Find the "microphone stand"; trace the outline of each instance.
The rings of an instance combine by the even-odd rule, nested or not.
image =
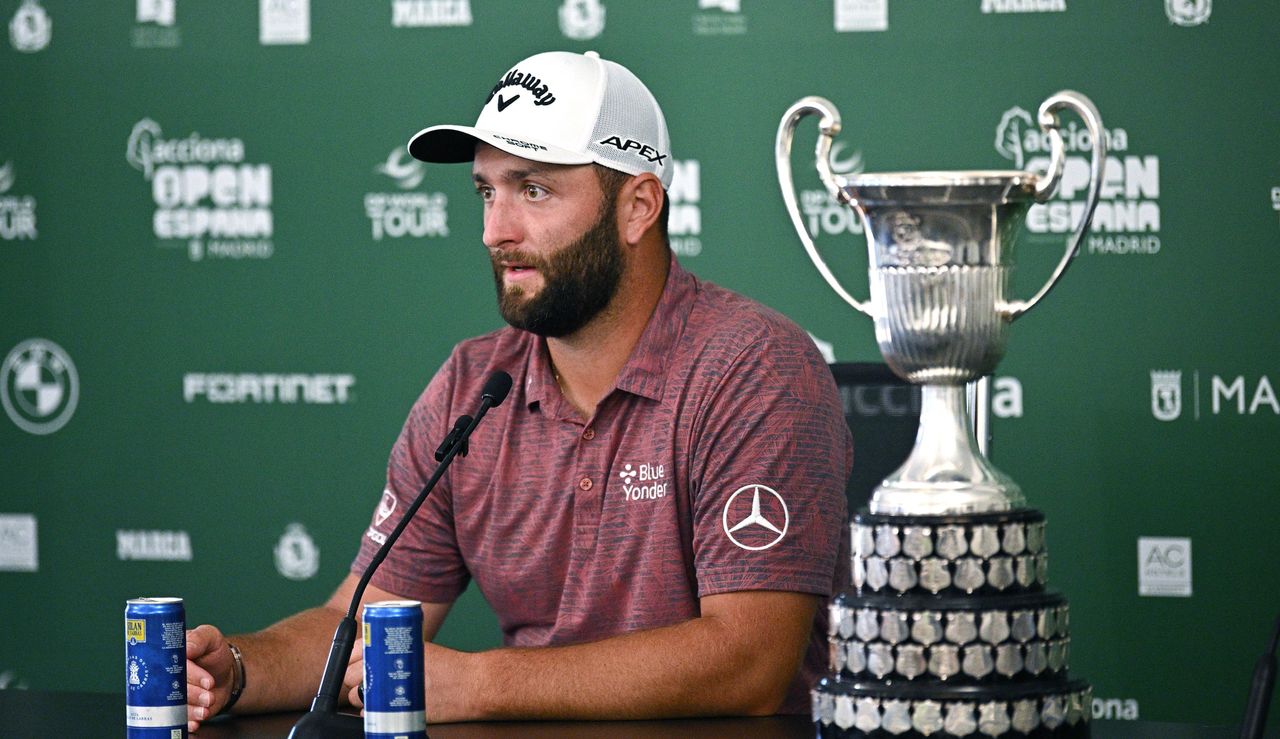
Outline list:
[[[1280,618],[1278,616],[1267,648],[1257,662],[1255,666],[1240,734],[1241,739],[1262,739],[1266,725],[1271,700],[1276,678],[1277,664],[1276,658],[1277,648],[1280,643]]]
[[[479,410],[466,426],[456,423],[450,435],[454,443],[444,442],[450,447],[441,455],[437,455],[440,464],[366,568],[354,592],[346,614],[336,629],[320,685],[309,712],[297,721],[289,733],[289,739],[361,738],[364,734],[363,721],[360,715],[337,713],[343,680],[356,637],[358,607],[371,577],[459,451],[464,454],[468,438],[491,407],[495,407],[503,401],[511,386],[511,378],[504,372],[497,372],[486,382]]]

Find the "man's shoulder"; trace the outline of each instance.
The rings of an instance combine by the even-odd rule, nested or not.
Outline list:
[[[737,353],[749,347],[759,351],[802,351],[822,361],[808,333],[792,320],[776,310],[754,299],[708,281],[700,281],[697,299],[690,313],[684,341],[704,342],[709,346],[722,350]]]
[[[468,396],[475,394],[494,371],[501,370],[514,374],[514,368],[522,367],[536,338],[527,332],[505,326],[490,332],[463,340],[455,345],[446,364],[446,375],[451,378],[455,393],[462,393]]]
[[[531,342],[535,337],[530,333],[516,329],[510,326],[504,326],[487,333],[465,339],[456,344],[453,351],[453,357],[457,360],[486,360],[497,352],[507,357],[524,354],[529,349]]]

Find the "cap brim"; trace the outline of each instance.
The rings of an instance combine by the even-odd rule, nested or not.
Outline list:
[[[414,157],[422,161],[434,163],[460,163],[474,160],[476,143],[485,143],[510,154],[535,161],[558,164],[572,165],[592,163],[594,159],[590,154],[573,151],[534,140],[519,139],[494,132],[465,126],[440,125],[427,128],[414,135],[408,143],[408,151]]]

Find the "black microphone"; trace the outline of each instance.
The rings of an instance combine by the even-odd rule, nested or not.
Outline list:
[[[512,386],[511,375],[499,370],[490,376],[483,387],[480,406],[474,417],[464,416],[458,419],[441,449],[445,449],[443,455],[437,454],[439,465],[370,562],[358,583],[346,614],[336,629],[320,685],[309,712],[296,722],[289,735],[290,739],[362,738],[364,734],[362,717],[337,712],[343,680],[356,637],[357,625],[356,614],[371,577],[452,461],[466,446],[469,437],[489,410],[504,401]]]
[[[505,399],[512,388],[512,379],[509,374],[503,371],[495,371],[488,379],[482,389],[482,401],[486,399],[490,400],[490,407],[498,407]]]

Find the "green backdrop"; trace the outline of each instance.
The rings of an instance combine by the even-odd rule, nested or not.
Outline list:
[[[596,50],[633,68],[664,104],[678,164],[672,239],[687,269],[785,312],[844,361],[879,359],[870,325],[825,287],[791,230],[775,180],[772,143],[782,111],[804,94],[831,98],[845,118],[836,165],[846,171],[1039,167],[1031,116],[1054,90],[1077,88],[1096,102],[1113,148],[1095,232],[1053,295],[1017,324],[993,388],[993,458],[1048,516],[1052,584],[1072,599],[1072,670],[1094,684],[1097,716],[1226,723],[1239,719],[1252,666],[1277,615],[1280,335],[1274,284],[1280,269],[1280,103],[1276,94],[1280,8],[1276,3],[1070,0],[360,0],[175,0],[0,0],[8,40],[0,43],[0,393],[0,608],[0,687],[120,691],[120,614],[129,596],[182,595],[190,623],[213,622],[230,631],[254,629],[325,598],[345,572],[383,487],[385,457],[411,404],[456,341],[499,326],[466,166],[415,167],[400,154],[410,134],[434,122],[471,122],[497,75],[537,50]],[[819,245],[855,295],[866,295],[864,240],[850,213],[827,200],[812,168],[813,119],[797,137],[797,188]],[[1031,295],[1058,261],[1079,177],[1047,208],[1032,215],[1019,243],[1018,295]],[[443,640],[469,650],[497,644],[496,622],[473,590],[452,613]]]

